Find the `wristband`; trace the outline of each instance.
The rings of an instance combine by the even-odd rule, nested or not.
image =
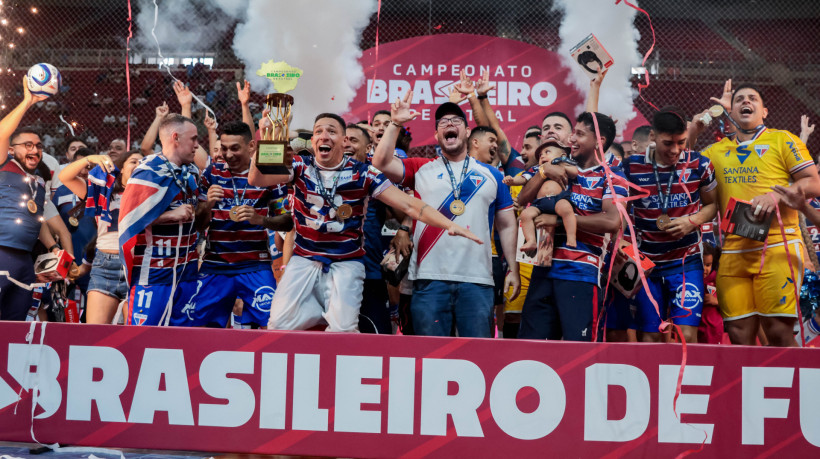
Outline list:
[[[539,173],[540,177],[544,180],[547,180],[547,178],[545,174],[544,168],[539,168]]]
[[[50,247],[46,250],[48,250],[48,252],[52,252],[55,248],[59,249],[59,245],[55,243]]]
[[[477,97],[475,97],[479,100],[488,99],[488,95],[486,94],[482,95],[477,95]]]
[[[400,129],[404,128],[402,127],[404,126],[398,123],[397,123],[391,119],[390,124],[393,125],[397,126]]]
[[[410,228],[407,226],[403,225],[399,225],[397,231],[404,231],[408,233],[409,235],[410,231]]]

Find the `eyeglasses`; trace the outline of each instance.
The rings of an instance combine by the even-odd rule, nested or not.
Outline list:
[[[23,145],[27,151],[31,151],[36,148],[37,150],[41,151],[44,149],[44,145],[41,143],[34,144],[33,142],[24,142],[22,143],[13,144],[10,146],[14,146]]]
[[[455,117],[451,118],[442,118],[437,121],[437,128],[441,128],[445,127],[449,124],[454,125],[452,126],[458,127],[462,126],[466,124],[464,119],[460,117]]]

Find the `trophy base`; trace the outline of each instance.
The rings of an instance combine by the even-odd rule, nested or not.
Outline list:
[[[289,168],[286,159],[286,152],[290,147],[288,142],[283,140],[261,140],[257,142],[257,149],[255,165],[258,170],[264,174],[289,175]]]

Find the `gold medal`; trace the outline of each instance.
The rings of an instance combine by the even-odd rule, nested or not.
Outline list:
[[[239,218],[238,212],[241,207],[242,206],[235,206],[230,209],[229,215],[231,220],[235,222],[239,222]]]
[[[38,212],[38,207],[36,203],[33,199],[31,199],[27,201],[27,207],[30,213],[34,214]]]
[[[73,216],[72,216],[70,217],[69,217],[68,221],[71,226],[76,227],[79,225],[79,222],[77,218]]]
[[[458,216],[462,215],[465,211],[465,204],[462,200],[458,199],[456,199],[450,204],[449,208],[452,214],[456,216]]]
[[[351,217],[353,211],[352,206],[345,203],[341,205],[336,209],[336,214],[339,219],[345,220]]]
[[[672,221],[670,217],[666,214],[662,214],[658,219],[657,222],[657,226],[661,231],[665,230],[670,226]]]
[[[708,111],[709,115],[713,117],[711,118],[716,118],[720,116],[724,113],[724,109],[723,106],[719,105],[715,105],[711,107],[710,107]]]

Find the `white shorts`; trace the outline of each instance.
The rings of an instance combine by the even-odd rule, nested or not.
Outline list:
[[[323,272],[324,265],[320,262],[294,255],[290,260],[273,298],[268,328],[279,330],[305,330],[324,323],[328,324],[325,331],[340,332],[358,332],[359,311],[361,307],[363,283],[365,276],[364,264],[359,261],[343,261],[330,263],[328,272]]]

